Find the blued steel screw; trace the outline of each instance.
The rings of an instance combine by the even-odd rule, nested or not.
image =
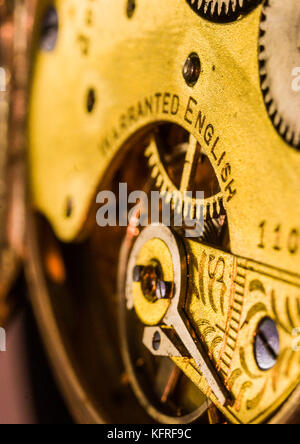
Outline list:
[[[59,22],[58,16],[56,8],[52,6],[46,12],[43,19],[41,33],[41,49],[48,52],[53,51],[56,45],[57,40],[58,36]]]
[[[267,317],[262,320],[259,325],[257,331],[254,344],[254,348],[255,358],[258,366],[261,370],[266,371],[272,369],[275,365],[278,359],[280,351],[280,346],[278,329],[275,323],[272,319]]]
[[[186,60],[183,67],[182,73],[185,80],[188,86],[193,87],[197,82],[200,76],[201,70],[201,64],[199,56],[195,53],[193,53],[189,55],[189,56]]]
[[[153,336],[152,345],[154,350],[157,351],[159,350],[161,343],[161,336],[159,332],[157,331],[156,331]]]

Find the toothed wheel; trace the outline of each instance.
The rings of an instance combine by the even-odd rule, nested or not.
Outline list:
[[[192,219],[196,218],[198,220],[203,216],[205,220],[216,218],[224,214],[223,196],[213,169],[207,157],[195,139],[179,127],[172,125],[168,125],[160,128],[160,132],[168,133],[167,139],[168,143],[162,143],[161,133],[158,133],[151,141],[145,152],[149,165],[152,170],[152,177],[156,180],[156,185],[167,203],[172,202],[172,207],[177,214],[181,214],[184,210],[186,215]],[[204,199],[197,198],[196,191],[204,191]],[[204,180],[208,184],[205,189],[203,188]],[[176,163],[176,170],[172,167]],[[192,193],[187,196],[186,192]]]
[[[300,123],[299,119],[300,111],[300,93],[297,84],[297,75],[300,64],[300,4],[298,0],[269,0],[264,7],[261,24],[260,49],[261,47],[260,59],[261,67],[260,71],[261,77],[261,84],[267,109],[274,125],[281,136],[290,144],[300,150]]]
[[[246,14],[258,5],[262,0],[186,0],[189,4],[197,14],[214,21],[233,21],[237,19],[241,14]]]

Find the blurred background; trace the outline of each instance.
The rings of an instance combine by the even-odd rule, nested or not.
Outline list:
[[[11,320],[6,327],[7,338],[6,345],[7,352],[0,352],[0,424],[72,424],[72,420],[65,406],[54,381],[40,339],[27,295],[27,291],[23,276],[20,276],[12,291],[11,298],[20,301]]]

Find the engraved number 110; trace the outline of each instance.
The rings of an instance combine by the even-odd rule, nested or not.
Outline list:
[[[290,230],[286,239],[283,233],[282,226],[279,224],[272,229],[273,239],[273,243],[272,247],[274,251],[281,251],[285,249],[291,254],[294,255],[298,253],[299,245],[299,231],[295,228]],[[264,221],[259,225],[260,233],[260,240],[258,246],[259,248],[264,249],[268,247],[266,244],[266,237],[270,240],[270,232],[266,233],[269,229],[267,223],[268,222]],[[268,236],[265,235],[268,234]]]

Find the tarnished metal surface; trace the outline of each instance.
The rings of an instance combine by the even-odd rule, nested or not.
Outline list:
[[[173,121],[190,130],[208,155],[218,177],[226,205],[230,227],[231,250],[236,254],[298,273],[298,255],[299,207],[290,203],[298,200],[300,162],[298,153],[288,147],[275,132],[266,112],[260,86],[258,63],[258,39],[261,8],[259,8],[242,20],[223,26],[202,21],[180,0],[162,2],[154,0],[150,9],[144,1],[140,2],[132,19],[125,18],[123,1],[116,1],[113,9],[106,0],[91,6],[90,1],[76,2],[69,0],[57,3],[61,24],[61,29],[56,48],[52,53],[37,52],[32,88],[29,129],[31,177],[35,205],[50,219],[59,237],[70,241],[79,234],[97,186],[118,149],[129,136],[148,123],[159,120]],[[184,82],[181,72],[183,62],[191,51],[198,51],[201,57],[203,71],[197,85],[191,90]],[[168,104],[164,110],[165,94],[177,94],[181,103],[174,117]],[[98,100],[92,115],[86,111],[86,95],[91,87],[95,89]],[[215,129],[213,138],[205,141],[205,128],[199,130],[199,116]],[[66,217],[66,204],[71,197],[74,207],[71,217]],[[276,248],[276,229],[280,225],[280,247]],[[94,19],[87,23],[86,14],[90,11]],[[152,103],[152,111],[145,106],[146,99]],[[102,45],[96,45],[100,35]],[[147,21],[140,20],[147,15]]]
[[[211,399],[230,421],[238,423],[255,423],[267,421],[292,393],[299,382],[299,351],[293,350],[293,330],[299,326],[300,248],[300,209],[299,205],[300,173],[300,154],[277,133],[266,109],[261,82],[259,47],[262,7],[258,6],[238,20],[221,24],[208,21],[195,14],[186,1],[176,0],[140,0],[131,10],[123,0],[90,1],[56,0],[58,22],[54,23],[55,39],[49,30],[51,45],[41,39],[41,25],[49,12],[49,2],[40,1],[37,13],[28,127],[31,200],[32,206],[45,217],[53,228],[58,242],[74,242],[91,232],[90,210],[100,184],[114,183],[119,156],[130,153],[122,167],[129,170],[135,155],[142,165],[141,150],[148,159],[155,185],[169,202],[177,191],[173,205],[196,183],[198,166],[207,180],[204,207],[206,230],[202,239],[196,241],[180,240],[176,254],[156,227],[144,246],[143,238],[149,229],[137,233],[119,263],[120,292],[121,300],[126,292],[128,313],[135,312],[141,324],[173,329],[178,336],[171,339],[176,351],[182,344],[188,354],[181,352],[171,358],[204,395]],[[52,310],[50,291],[43,280],[43,264],[38,263],[36,232],[31,228],[31,266],[35,283],[34,304],[59,377],[69,400],[83,400],[82,388],[68,359]],[[189,139],[176,145],[183,158],[182,180],[170,175],[155,139],[159,125],[163,122],[174,124],[189,135]],[[165,280],[175,282],[173,298],[150,301],[144,297],[140,282],[133,282],[134,266],[148,266],[152,259],[161,260]],[[111,255],[113,261],[105,261],[105,249],[121,250],[121,239],[129,240],[126,233],[102,236],[95,256],[105,271],[108,264],[116,269],[116,250]],[[172,418],[157,413],[136,382],[132,363],[127,363],[137,395],[146,411],[156,420],[176,421]],[[191,82],[184,67],[193,53],[199,55],[201,70]],[[280,350],[261,326],[265,318],[275,322],[280,344]],[[89,399],[79,416],[100,419]],[[259,338],[262,342],[259,353],[271,353],[275,366],[261,361],[255,348]],[[108,278],[103,279],[109,288],[104,294],[111,296],[116,276]],[[193,202],[193,215],[204,208]],[[182,417],[188,420],[197,416],[193,413]],[[151,135],[139,141],[137,134]],[[63,267],[62,280],[69,278]],[[38,284],[44,290],[38,295]]]
[[[279,271],[256,262],[237,257],[190,241],[188,248],[193,279],[193,283],[189,293],[187,305],[189,316],[198,335],[206,345],[209,354],[229,391],[233,394],[234,404],[227,407],[234,418],[244,423],[262,421],[270,416],[299,382],[299,353],[293,347],[294,339],[292,335],[293,330],[300,322],[298,308],[299,277],[286,272]],[[280,351],[270,371],[261,371],[255,361],[254,342],[260,323],[265,318],[274,319],[279,331]]]
[[[300,98],[299,91],[292,86],[293,73],[296,69],[299,75],[300,55],[300,3],[270,0],[264,7],[261,28],[260,46],[261,50],[260,58],[261,62],[261,67],[260,71],[262,80],[262,86],[264,93],[267,108],[276,128],[283,137],[296,148],[300,149],[300,125],[299,120]]]

